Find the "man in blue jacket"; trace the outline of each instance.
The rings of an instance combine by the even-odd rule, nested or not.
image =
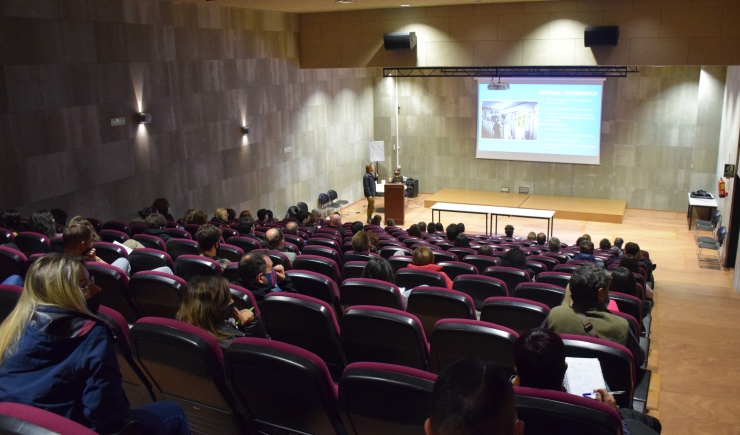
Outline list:
[[[364,195],[368,201],[367,208],[367,223],[370,223],[374,211],[374,207],[376,192],[376,175],[373,174],[374,170],[374,167],[372,163],[366,164],[366,172],[363,177],[363,181]]]

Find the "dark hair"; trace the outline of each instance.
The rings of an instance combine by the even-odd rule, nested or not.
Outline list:
[[[219,276],[195,276],[188,281],[186,290],[180,307],[176,315],[176,319],[200,328],[208,332],[217,340],[221,340],[234,336],[219,329],[219,325],[225,321],[230,315],[230,303],[232,299],[227,279]]]
[[[394,273],[393,268],[387,260],[381,257],[373,257],[367,262],[362,274],[362,278],[367,278],[380,280],[394,284],[395,284]]]
[[[361,221],[354,221],[351,226],[351,230],[353,235],[357,233],[362,230],[363,230],[364,226]]]
[[[351,244],[354,252],[362,253],[370,251],[369,250],[370,243],[367,231],[361,230],[352,237]]]
[[[636,281],[632,271],[625,267],[618,267],[611,271],[611,279],[609,285],[609,292],[615,292],[622,293],[634,296],[640,299],[645,299],[638,289]]]
[[[609,240],[605,238],[599,242],[599,248],[602,250],[607,250],[611,248],[611,244]]]
[[[526,267],[526,254],[517,247],[513,247],[503,255],[501,264],[502,266],[511,267],[524,270]]]
[[[243,284],[247,285],[255,283],[258,275],[265,272],[267,268],[267,265],[264,258],[266,256],[266,252],[262,250],[257,250],[249,253],[242,258],[238,266],[238,273]]]
[[[429,222],[427,225],[427,232],[430,234],[434,234],[436,230],[436,224],[433,222]]]
[[[371,224],[376,225],[380,225],[382,221],[382,217],[380,215],[376,215],[371,218]],[[388,227],[389,226],[394,226],[394,223],[392,219],[391,220],[392,223],[386,223]]]
[[[257,211],[257,217],[259,221],[264,221],[266,216],[267,216],[267,210],[265,209],[261,209]]]
[[[638,244],[633,242],[629,242],[625,245],[624,249],[624,253],[632,255],[636,258],[640,259],[640,248]]]
[[[597,306],[598,302],[598,290],[601,288],[608,289],[608,279],[606,274],[602,268],[595,263],[581,265],[574,270],[571,276],[569,283],[573,304],[583,308],[591,308]]]
[[[583,237],[579,237],[576,241],[575,245],[580,247],[581,242],[585,240],[584,239]]]
[[[417,224],[413,224],[408,228],[407,232],[409,236],[411,236],[419,238],[421,237],[421,232],[418,225]]]
[[[641,273],[639,265],[639,260],[631,254],[626,254],[620,258],[619,263],[619,267],[623,267],[635,273]]]
[[[556,333],[548,329],[536,328],[522,333],[516,340],[513,347],[513,351],[517,373],[521,386],[542,389],[563,391],[563,380],[566,368],[565,363],[566,354],[563,341]]]
[[[243,233],[247,234],[251,232],[251,231],[254,226],[254,222],[253,218],[249,217],[243,217],[239,219],[237,226],[237,230],[238,230],[240,234]]]
[[[441,222],[437,222],[435,225],[435,231],[439,233],[440,232],[444,232],[445,230],[443,225]]]
[[[621,237],[618,237],[614,239],[614,241],[613,245],[619,247],[620,249],[624,241],[623,240]]]
[[[157,209],[154,209],[151,207],[146,206],[138,211],[138,215],[139,215],[141,219],[145,219],[150,215],[157,212]]]
[[[457,224],[460,235],[461,234],[465,232],[465,227],[464,223],[459,223]]]
[[[470,248],[470,242],[467,236],[463,234],[459,234],[455,239],[454,242],[454,246],[457,247]]]
[[[79,245],[79,244],[92,238],[93,233],[91,229],[84,225],[76,224],[78,225],[71,225],[66,228],[62,236],[63,242],[65,246],[65,249],[70,249],[75,250]]]
[[[272,222],[273,220],[273,211],[268,209],[264,212],[266,212],[266,215],[268,222]]]
[[[504,229],[506,236],[511,237],[513,236],[514,228],[512,225],[506,225]]]
[[[497,367],[476,358],[465,358],[446,367],[440,372],[434,387],[430,403],[430,425],[434,435],[482,435],[511,434],[514,430],[516,419],[516,413],[513,388]]]
[[[145,222],[147,228],[158,229],[164,228],[166,225],[166,221],[165,217],[161,214],[157,213],[153,213],[146,217]]]
[[[537,244],[540,246],[544,246],[547,242],[547,238],[545,234],[543,233],[538,233],[536,237]]]
[[[446,229],[446,233],[447,237],[450,242],[454,242],[460,232],[458,227],[457,224],[452,224],[448,225]]]
[[[427,224],[424,222],[420,222],[417,224],[420,231],[421,232],[426,232],[427,228]]]
[[[193,214],[192,223],[192,224],[196,224],[201,225],[206,224],[208,221],[207,213],[202,210],[198,210]]]
[[[44,210],[39,210],[33,213],[31,217],[31,231],[42,234],[51,239],[55,238],[57,233],[56,228],[52,214],[48,210],[42,209]]]
[[[303,223],[308,219],[309,215],[309,214],[307,211],[299,209],[297,213],[297,219],[299,223]]]
[[[551,237],[548,242],[548,251],[551,252],[560,252],[561,246],[560,240],[556,237]]]
[[[594,251],[594,245],[591,241],[587,240],[582,240],[579,245],[581,254],[582,253],[592,255]]]
[[[163,214],[168,213],[170,206],[169,201],[165,198],[156,198],[152,204],[152,208],[156,209],[159,213]]]
[[[215,226],[211,224],[202,224],[198,229],[195,235],[199,246],[202,251],[206,251],[212,249],[220,241],[222,233],[220,229]]]
[[[13,209],[8,209],[0,213],[0,225],[7,229],[12,231],[17,232],[23,231],[23,227],[20,214],[17,210]]]
[[[493,250],[491,246],[486,244],[482,244],[479,246],[478,253],[479,255],[492,256],[493,256]]]
[[[228,220],[230,221],[234,221],[236,218],[236,213],[234,209],[228,208],[227,211]]]
[[[65,226],[66,226],[68,217],[68,214],[64,211],[60,209],[51,209],[50,212],[54,218],[55,222],[60,225]]]

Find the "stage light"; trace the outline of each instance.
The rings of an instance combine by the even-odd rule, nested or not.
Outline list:
[[[136,115],[136,117],[137,121],[141,124],[146,124],[151,123],[152,119],[152,118],[151,114],[142,112]]]

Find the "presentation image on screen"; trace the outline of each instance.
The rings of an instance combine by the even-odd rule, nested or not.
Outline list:
[[[603,80],[551,79],[543,82],[514,82],[508,79],[510,90],[488,90],[489,80],[479,82],[477,144],[476,158],[584,164],[600,164],[601,111]]]

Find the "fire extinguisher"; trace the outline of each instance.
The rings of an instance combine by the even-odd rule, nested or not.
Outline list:
[[[719,197],[722,198],[726,197],[727,195],[727,193],[725,189],[726,187],[725,181],[721,178],[720,178],[718,182],[718,189]]]

